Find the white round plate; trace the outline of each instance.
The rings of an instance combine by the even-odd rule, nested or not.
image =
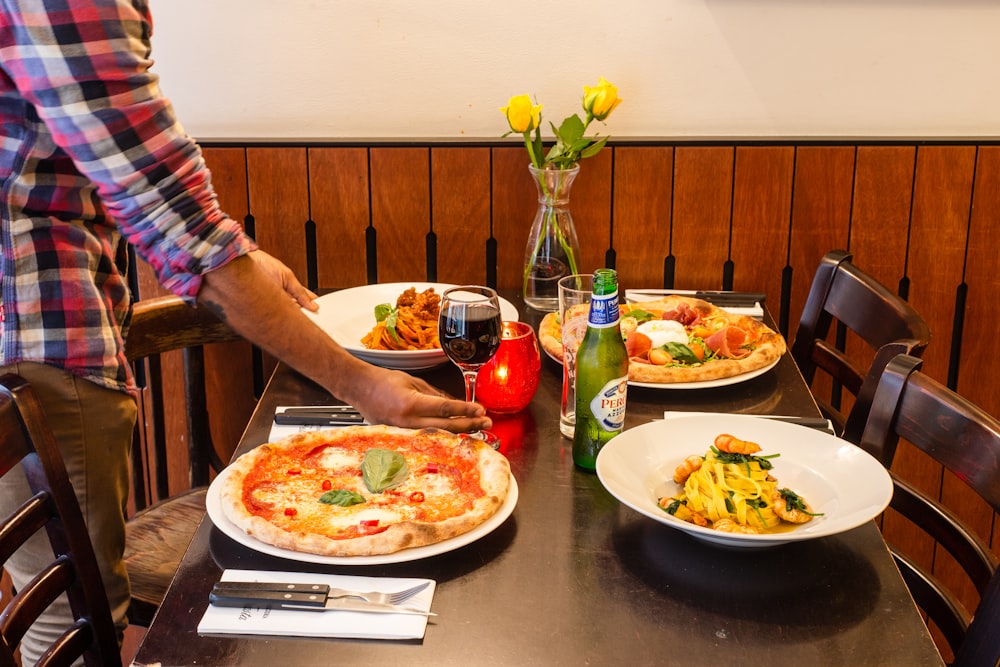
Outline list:
[[[446,362],[447,358],[441,349],[392,351],[388,350],[371,350],[364,347],[360,340],[376,325],[374,307],[383,303],[395,304],[400,294],[411,287],[420,292],[432,287],[439,296],[447,289],[456,285],[438,283],[406,282],[402,283],[379,283],[341,290],[321,296],[316,300],[320,307],[318,312],[302,311],[314,320],[330,337],[356,357],[382,367],[401,370],[417,370],[430,368]],[[518,321],[519,314],[515,305],[500,297],[502,319],[506,321]]]
[[[335,565],[378,565],[404,562],[431,557],[463,547],[487,535],[500,526],[511,515],[518,500],[518,488],[515,478],[511,474],[509,490],[504,502],[494,515],[485,522],[468,532],[436,544],[406,549],[389,554],[373,556],[336,557],[292,551],[268,544],[249,535],[229,520],[223,511],[220,498],[222,485],[230,472],[228,467],[213,480],[207,493],[206,506],[208,516],[220,531],[235,541],[251,549],[269,555],[296,561]]]
[[[678,390],[701,389],[720,387],[741,383],[750,380],[766,373],[775,367],[780,360],[780,357],[771,363],[764,367],[738,375],[719,379],[694,382],[657,383],[640,382],[629,380],[629,386],[658,389],[673,389]]]
[[[800,425],[738,415],[713,414],[673,417],[626,430],[606,444],[597,457],[596,472],[604,487],[622,503],[648,517],[710,543],[737,548],[759,548],[832,535],[852,529],[874,518],[886,508],[892,496],[892,484],[888,472],[877,460],[856,446],[826,433]],[[687,456],[704,454],[722,432],[761,444],[762,455],[775,454],[772,473],[782,487],[790,488],[807,501],[820,516],[787,532],[753,535],[723,533],[686,522],[669,515],[656,504],[659,497],[676,495],[681,489],[672,480],[674,469]]]

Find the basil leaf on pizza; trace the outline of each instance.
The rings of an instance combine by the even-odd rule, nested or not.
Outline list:
[[[657,319],[657,316],[647,311],[639,309],[633,309],[629,311],[629,315],[635,318],[637,322],[641,323],[655,319]]]
[[[668,342],[665,346],[666,350],[675,361],[687,364],[698,364],[702,361],[687,344],[672,342]]]
[[[369,491],[373,493],[380,493],[386,490],[401,485],[409,473],[409,467],[404,457],[397,452],[385,449],[370,449],[365,454],[361,467],[365,484]]]
[[[325,492],[319,499],[319,502],[330,505],[336,505],[344,507],[348,507],[352,505],[364,503],[366,499],[360,494],[353,491],[342,489],[338,489]]]
[[[220,491],[220,504],[227,519],[250,536],[266,544],[298,552],[340,557],[381,555],[444,541],[474,529],[495,514],[505,502],[512,479],[507,458],[482,442],[437,429],[411,430],[379,425],[345,427],[331,430],[304,432],[260,446],[236,459],[227,469]]]

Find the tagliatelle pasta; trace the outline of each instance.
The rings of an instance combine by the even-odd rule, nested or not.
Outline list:
[[[711,449],[706,455],[704,463],[699,470],[691,474],[684,486],[684,495],[687,500],[687,507],[714,523],[722,519],[730,519],[741,525],[749,525],[763,532],[778,525],[779,520],[770,504],[770,499],[777,488],[777,483],[757,461],[745,463],[722,463]]]
[[[683,486],[682,492],[676,496],[659,498],[658,506],[676,517],[694,524],[727,532],[746,533],[768,533],[809,521],[816,515],[802,498],[789,489],[779,487],[778,481],[769,473],[772,467],[770,459],[779,455],[754,456],[760,449],[759,445],[724,434],[716,438],[715,444],[703,457],[693,456],[687,458],[676,470],[673,481]]]

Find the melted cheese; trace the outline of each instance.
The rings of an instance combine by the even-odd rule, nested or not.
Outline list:
[[[331,447],[323,451],[319,459],[320,465],[332,471],[348,468],[360,468],[363,457],[363,453]]]
[[[309,451],[284,451],[271,458],[244,481],[244,501],[251,512],[288,531],[314,533],[336,539],[346,539],[381,531],[393,524],[405,521],[434,522],[462,514],[482,492],[475,469],[469,469],[467,461],[450,460],[457,452],[446,449],[410,451],[405,455],[411,473],[401,485],[377,494],[371,493],[364,483],[360,465],[368,448],[387,445],[382,443],[361,442]],[[352,491],[362,496],[365,502],[345,507],[320,502],[324,493],[338,490]]]
[[[653,348],[659,348],[670,342],[688,344],[688,335],[683,325],[676,321],[672,320],[650,320],[641,324],[637,327],[636,331],[645,335],[651,340]]]

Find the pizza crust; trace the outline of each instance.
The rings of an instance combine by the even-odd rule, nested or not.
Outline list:
[[[670,295],[655,301],[627,304],[621,306],[623,328],[628,326],[628,313],[634,310],[644,310],[655,313],[673,310],[683,303],[698,313],[704,320],[722,318],[729,324],[751,333],[756,339],[756,344],[750,355],[737,359],[716,359],[701,365],[683,366],[660,366],[643,361],[631,360],[629,367],[629,380],[649,384],[666,384],[711,381],[737,376],[764,368],[776,362],[787,350],[784,338],[761,322],[749,316],[731,313],[700,299],[679,295]],[[559,317],[557,313],[547,313],[539,323],[538,337],[542,348],[555,359],[561,360],[563,356]]]
[[[480,525],[496,513],[506,498],[510,482],[510,466],[503,455],[481,442],[436,429],[411,430],[385,426],[357,426],[333,430],[301,433],[274,443],[265,444],[242,456],[230,465],[220,496],[222,509],[229,520],[249,535],[265,543],[289,550],[329,556],[369,556],[393,553],[403,549],[435,544],[465,533]],[[276,469],[267,474],[274,479],[265,484],[258,477],[270,461],[277,460],[292,451],[320,451],[323,447],[346,446],[361,439],[378,447],[399,451],[409,461],[417,458],[426,447],[436,447],[437,452],[445,451],[453,457],[439,464],[463,469],[463,478],[478,477],[478,493],[455,515],[432,521],[403,518],[376,532],[353,537],[338,537],[333,529],[325,530],[312,524],[305,530],[296,529],[292,520],[285,526],[250,510],[246,501],[245,482],[253,476],[252,488],[265,487],[273,491],[283,480],[284,470]],[[339,524],[339,515],[355,515],[366,509],[360,506],[345,509],[335,505],[322,505],[331,526]],[[287,504],[311,511],[318,502],[314,495],[306,498],[287,498]],[[408,493],[420,489],[421,473],[412,467],[405,486]],[[426,503],[436,502],[431,492],[424,501],[411,504],[427,511]]]

